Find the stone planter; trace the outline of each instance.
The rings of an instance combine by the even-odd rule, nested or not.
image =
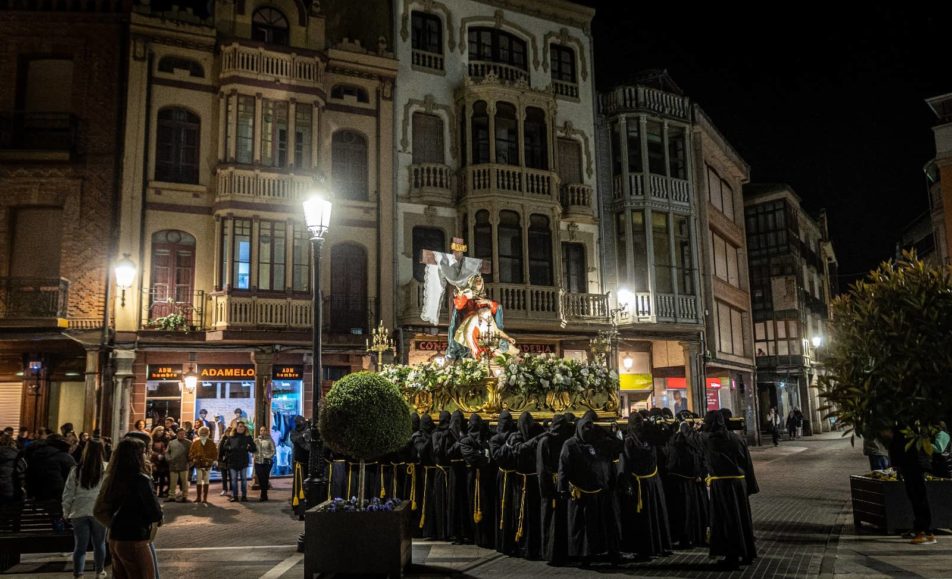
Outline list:
[[[904,482],[898,481],[879,480],[864,476],[852,475],[850,481],[854,526],[859,532],[864,522],[891,535],[899,530],[906,530],[912,528],[913,518],[912,507],[906,494]],[[952,479],[940,479],[925,482],[932,519],[932,526],[938,528],[952,528]]]
[[[410,510],[410,501],[405,501],[392,512],[320,512],[316,506],[305,513],[305,578],[314,578],[318,573],[367,574],[387,575],[398,578],[410,563],[412,552]]]

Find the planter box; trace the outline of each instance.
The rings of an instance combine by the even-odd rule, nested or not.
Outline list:
[[[858,532],[864,522],[891,534],[899,530],[912,529],[913,513],[903,482],[879,480],[864,476],[852,475],[850,481],[854,525]],[[952,528],[952,479],[925,481],[932,518],[932,526],[936,528]]]
[[[412,550],[409,502],[405,502],[392,512],[318,512],[319,506],[308,510],[305,515],[305,578],[312,578],[321,573],[364,574],[379,574],[399,577],[411,561]]]

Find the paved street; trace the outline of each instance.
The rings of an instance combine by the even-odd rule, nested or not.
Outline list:
[[[865,470],[865,457],[847,441],[830,434],[753,450],[761,492],[752,499],[760,559],[742,572],[726,573],[716,571],[703,550],[679,551],[673,556],[646,564],[630,564],[617,569],[595,565],[588,571],[572,567],[553,568],[541,563],[511,559],[480,548],[421,541],[414,545],[412,576],[518,577],[603,575],[661,577],[948,577],[952,559],[952,536],[939,536],[939,545],[914,547],[899,538],[854,534],[849,503],[848,475]],[[278,499],[268,503],[230,503],[215,494],[212,506],[166,503],[166,522],[156,540],[163,578],[191,577],[240,579],[247,578],[300,578],[303,574],[303,564],[293,545],[303,525],[292,518],[286,503],[288,481],[282,481],[281,489],[272,493]],[[63,555],[27,556],[12,572],[23,576],[49,578],[71,577],[69,558]]]

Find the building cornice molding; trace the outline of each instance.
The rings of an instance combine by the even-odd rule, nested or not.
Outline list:
[[[499,8],[510,10],[521,14],[579,28],[589,35],[592,21],[596,12],[591,8],[562,0],[479,0],[481,3]]]

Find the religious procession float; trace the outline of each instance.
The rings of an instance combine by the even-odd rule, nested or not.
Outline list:
[[[420,413],[460,410],[465,413],[478,413],[485,419],[494,420],[502,410],[509,410],[514,416],[527,411],[537,418],[549,418],[556,413],[574,412],[580,415],[591,408],[602,420],[617,419],[619,407],[617,373],[609,369],[604,354],[597,355],[592,361],[580,361],[560,358],[553,355],[536,355],[521,353],[515,340],[504,331],[504,307],[487,296],[482,275],[486,267],[481,259],[464,256],[465,247],[460,240],[454,240],[453,253],[425,251],[424,302],[421,315],[423,320],[434,325],[438,324],[447,284],[453,288],[453,305],[449,314],[448,347],[444,359],[413,365],[386,365],[380,372],[399,388],[410,405]]]

